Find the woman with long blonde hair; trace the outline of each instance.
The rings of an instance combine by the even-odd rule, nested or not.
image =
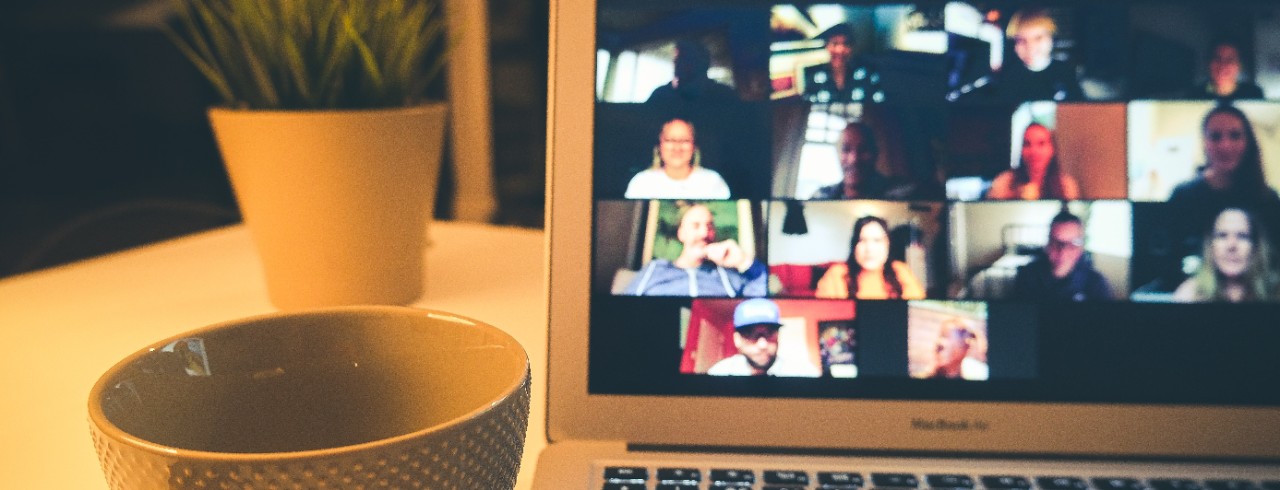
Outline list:
[[[1202,260],[1198,270],[1175,290],[1174,300],[1184,302],[1201,302],[1216,301],[1225,302],[1272,301],[1277,300],[1277,281],[1270,263],[1271,246],[1262,225],[1251,212],[1235,207],[1225,209],[1219,213],[1212,227],[1204,238]]]

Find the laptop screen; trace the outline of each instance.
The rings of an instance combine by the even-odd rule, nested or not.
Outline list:
[[[1063,1],[1038,4],[1002,1],[804,3],[600,0],[597,16],[589,391],[594,394],[929,400],[995,400],[1104,403],[1280,405],[1276,352],[1280,347],[1280,181],[1280,99],[1280,63],[1280,5],[1270,1]]]

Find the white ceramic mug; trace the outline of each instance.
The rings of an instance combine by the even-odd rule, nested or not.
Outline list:
[[[495,327],[447,313],[401,307],[359,306],[274,314],[222,323],[161,341],[126,358],[104,374],[90,393],[89,408],[92,433],[108,483],[115,490],[255,488],[270,489],[364,488],[511,489],[518,471],[528,419],[530,375],[527,354],[512,337]]]

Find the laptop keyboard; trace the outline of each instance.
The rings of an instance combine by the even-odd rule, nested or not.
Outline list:
[[[861,472],[827,471],[810,472],[787,469],[756,471],[747,469],[713,468],[705,472],[695,468],[686,468],[614,466],[605,468],[603,490],[909,490],[913,489],[930,490],[1280,490],[1280,481],[1257,481],[1241,479],[1213,479],[1209,480],[1114,477],[1102,478],[1088,478],[1052,475],[1031,477],[1006,475],[871,473],[865,477]]]

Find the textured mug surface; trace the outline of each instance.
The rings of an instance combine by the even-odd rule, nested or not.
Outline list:
[[[92,435],[107,481],[113,489],[510,489],[518,472],[528,419],[530,378],[527,355],[515,340],[497,328],[452,314],[399,307],[360,306],[275,314],[224,323],[160,341],[113,366],[92,389],[89,404]]]

